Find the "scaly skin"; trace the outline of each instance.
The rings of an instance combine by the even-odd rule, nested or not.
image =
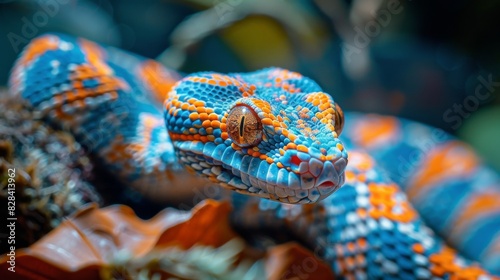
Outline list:
[[[156,196],[155,189],[184,187],[183,170],[200,174],[216,184],[233,190],[234,224],[248,230],[256,228],[277,228],[293,232],[309,244],[311,249],[330,264],[339,277],[351,278],[416,279],[435,277],[439,279],[473,279],[492,276],[445,245],[423,222],[398,185],[402,185],[419,210],[434,229],[469,258],[479,260],[492,271],[500,271],[500,226],[497,218],[500,210],[493,198],[498,197],[498,175],[484,167],[464,146],[443,133],[418,156],[415,151],[421,151],[413,136],[429,133],[430,128],[411,122],[383,117],[346,114],[346,131],[341,137],[346,147],[338,138],[342,128],[342,114],[337,104],[313,81],[297,73],[275,68],[244,74],[197,73],[179,80],[180,76],[154,62],[111,48],[103,47],[85,40],[47,34],[31,42],[14,67],[10,83],[11,92],[22,97],[43,117],[56,124],[67,128],[113,172],[124,182],[150,196]],[[399,163],[399,157],[409,157],[409,162]],[[449,207],[441,206],[439,202],[446,199]],[[346,169],[347,153],[349,149],[349,163]],[[458,165],[449,157],[457,157]]]

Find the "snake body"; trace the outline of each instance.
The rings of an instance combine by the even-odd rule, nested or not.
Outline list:
[[[439,130],[409,121],[388,117],[347,113],[344,117],[339,105],[312,80],[298,73],[278,68],[271,68],[249,73],[222,74],[211,72],[194,73],[184,77],[154,61],[85,40],[64,35],[48,34],[35,39],[26,47],[12,71],[9,90],[26,101],[40,117],[68,130],[112,172],[124,182],[150,197],[157,196],[164,189],[184,189],[192,173],[197,173],[212,183],[234,191],[231,196],[234,209],[233,224],[248,230],[270,228],[292,232],[330,265],[339,278],[356,279],[492,279],[500,270],[500,187],[498,175],[483,164],[466,146]],[[461,252],[447,246],[442,238]]]

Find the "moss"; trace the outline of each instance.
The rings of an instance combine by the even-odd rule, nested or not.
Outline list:
[[[15,195],[16,237],[16,248],[26,247],[33,243],[57,226],[64,217],[72,213],[86,203],[91,202],[101,203],[102,200],[89,182],[93,167],[81,146],[74,139],[70,134],[53,129],[40,120],[36,120],[28,108],[15,98],[8,95],[5,90],[0,90],[0,145],[0,205],[7,205],[8,198],[7,179],[8,169],[15,169],[15,193],[10,193]],[[7,242],[0,242],[2,247],[0,253],[7,252]],[[1,211],[4,216],[9,214],[6,209]]]

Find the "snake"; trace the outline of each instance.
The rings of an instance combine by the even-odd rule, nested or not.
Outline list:
[[[232,204],[231,224],[249,232],[268,229],[291,233],[328,265],[339,279],[497,279],[500,272],[500,184],[498,173],[483,163],[470,147],[439,129],[401,118],[343,111],[331,94],[327,93],[313,80],[294,71],[273,67],[246,73],[201,72],[184,75],[157,62],[123,50],[63,34],[45,34],[32,40],[21,53],[12,70],[9,81],[9,91],[32,109],[35,116],[70,132],[102,165],[127,186],[152,199],[186,189],[190,184],[207,183],[229,190],[225,196]],[[305,264],[282,277],[289,280],[292,275],[306,280],[314,266]]]

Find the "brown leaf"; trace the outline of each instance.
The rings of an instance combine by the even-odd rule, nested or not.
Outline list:
[[[28,248],[16,251],[15,267],[16,273],[8,272],[9,256],[5,255],[0,257],[0,279],[7,275],[9,279],[94,279],[99,278],[100,270],[108,266],[120,251],[124,250],[136,257],[141,257],[155,249],[177,246],[185,249],[197,244],[209,245],[217,247],[237,236],[230,228],[228,222],[229,204],[206,200],[198,205],[192,210],[191,214],[173,209],[166,209],[151,219],[146,221],[138,218],[128,206],[111,206],[99,210],[95,204],[81,210],[62,222],[60,226]]]
[[[266,269],[267,279],[273,280],[282,279],[298,280],[301,279],[335,279],[335,276],[329,266],[319,259],[310,251],[296,243],[292,242],[276,246],[269,249],[266,264]]]

